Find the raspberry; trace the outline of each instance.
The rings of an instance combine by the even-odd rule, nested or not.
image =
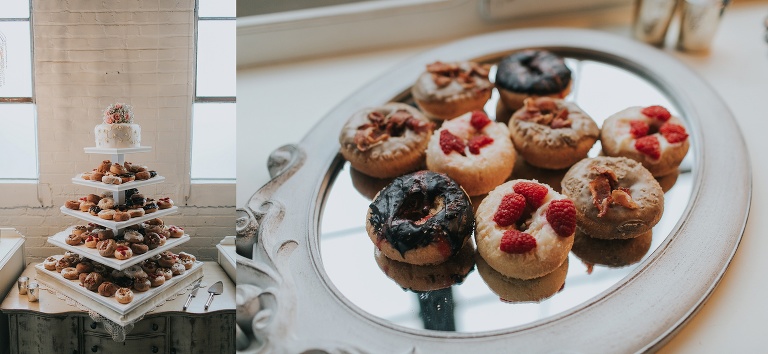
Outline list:
[[[649,117],[657,119],[665,122],[670,119],[671,115],[667,109],[663,107],[658,105],[646,107],[641,110],[641,113]]]
[[[505,227],[515,224],[521,217],[526,205],[525,196],[515,193],[504,195],[495,215],[493,219],[497,224],[498,226]]]
[[[463,141],[458,137],[454,135],[447,130],[442,130],[439,141],[442,151],[447,155],[454,151],[455,151],[465,156],[465,146]]]
[[[486,135],[478,135],[469,140],[467,144],[471,153],[476,155],[480,153],[480,149],[485,146],[491,144],[494,140],[490,137]]]
[[[473,127],[477,130],[480,131],[486,126],[491,123],[491,121],[485,113],[481,111],[474,111],[472,113],[470,122]]]
[[[649,125],[645,122],[643,121],[638,120],[634,121],[630,121],[630,132],[633,138],[637,139],[638,138],[648,135],[649,129],[650,129]]]
[[[677,143],[685,141],[687,139],[688,135],[684,127],[683,126],[671,123],[664,123],[659,130],[659,131],[669,143]]]
[[[528,252],[536,247],[536,239],[531,235],[514,229],[510,229],[503,234],[500,244],[500,250],[507,253],[520,254]]]
[[[573,202],[569,199],[560,199],[558,200],[554,200],[550,203],[546,213],[546,219],[557,234],[562,237],[572,236],[575,232],[576,226],[576,210]]]
[[[654,159],[659,159],[661,153],[660,144],[656,136],[651,135],[639,138],[635,142],[635,148],[642,153]]]
[[[544,200],[548,193],[548,188],[538,183],[530,182],[520,182],[515,184],[513,188],[515,192],[523,195],[528,203],[530,205],[535,209],[542,205]]]

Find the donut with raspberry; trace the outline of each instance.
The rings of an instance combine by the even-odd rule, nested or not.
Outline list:
[[[443,123],[442,127],[433,135],[427,148],[427,168],[432,171],[444,173],[461,185],[469,196],[473,196],[485,194],[505,181],[512,173],[516,157],[515,149],[509,137],[509,131],[504,124],[491,121],[483,111],[474,111]]]
[[[424,151],[430,139],[434,125],[426,116],[416,109],[403,103],[388,103],[381,106],[363,109],[353,114],[342,128],[339,138],[341,148],[340,152],[353,168],[367,175],[378,178],[393,178],[422,168],[424,161]]]
[[[647,169],[637,161],[623,157],[614,157],[600,156],[593,158],[585,159],[574,165],[565,175],[561,184],[563,193],[573,200],[576,206],[578,227],[588,235],[594,238],[605,239],[625,239],[637,237],[651,230],[661,218],[664,208],[664,194],[660,185]]]
[[[600,130],[592,118],[574,103],[548,97],[528,98],[524,101],[524,106],[515,112],[509,120],[509,131],[516,150],[531,165],[542,168],[555,170],[568,168],[581,159],[586,158],[589,151],[600,136]]]
[[[563,264],[572,248],[576,226],[576,212],[573,201],[555,191],[551,187],[533,180],[518,180],[507,181],[493,190],[481,203],[477,210],[475,238],[479,255],[495,270],[507,277],[527,280],[541,277],[552,272]]]
[[[422,73],[412,87],[411,92],[413,99],[420,109],[429,117],[436,120],[449,120],[471,111],[481,110],[492,95],[493,84],[489,80],[489,72],[490,66],[472,62],[458,62],[446,63],[439,61],[426,65],[426,71]]]
[[[665,108],[659,105],[644,107],[631,107],[614,114],[607,118],[603,124],[601,135],[601,142],[605,156],[621,156],[630,158],[640,162],[655,178],[675,173],[690,147],[689,137],[683,122],[680,118],[673,115]]]

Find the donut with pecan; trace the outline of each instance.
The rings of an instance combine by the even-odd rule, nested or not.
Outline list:
[[[445,63],[438,61],[425,66],[427,70],[422,73],[412,87],[411,92],[414,100],[418,106],[428,117],[438,120],[449,120],[468,112],[482,110],[485,104],[491,97],[493,85],[488,79],[490,66],[469,61]]]

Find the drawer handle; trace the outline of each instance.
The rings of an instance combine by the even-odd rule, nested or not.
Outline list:
[[[151,351],[152,349],[152,353],[158,353],[159,349],[157,346],[152,346]]]
[[[157,331],[159,328],[159,326],[155,323],[152,324],[152,329],[153,331]]]
[[[91,351],[93,352],[97,352],[98,351],[98,347],[99,346],[95,345],[91,347]]]
[[[94,322],[90,324],[90,328],[92,329],[96,329],[97,328],[97,324],[98,323]]]

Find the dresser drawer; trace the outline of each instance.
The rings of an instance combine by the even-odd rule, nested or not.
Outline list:
[[[140,338],[128,338],[123,342],[115,342],[110,336],[94,335],[84,335],[83,342],[84,353],[148,353],[168,353],[166,345],[166,336],[159,336]]]
[[[165,334],[167,321],[165,317],[153,317],[149,318],[146,318],[134,324],[134,328],[125,336],[128,338],[139,335],[144,335]],[[83,322],[83,326],[85,334],[98,334],[107,335],[109,334],[104,327],[103,323],[93,321],[90,317],[86,317]]]

